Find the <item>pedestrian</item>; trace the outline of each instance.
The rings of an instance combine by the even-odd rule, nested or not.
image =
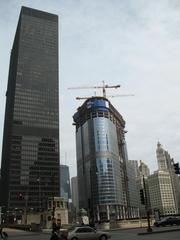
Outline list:
[[[57,231],[57,229],[56,218],[53,218],[52,221],[52,234]]]
[[[55,217],[54,219],[53,217],[52,222],[52,234],[50,240],[57,240],[62,239],[62,237],[60,233],[61,225],[61,219],[57,219],[57,222]]]
[[[56,228],[58,232],[60,232],[61,224],[61,219],[57,219],[57,221]]]
[[[83,226],[85,225],[82,217],[80,219],[80,225]]]
[[[55,231],[54,231],[51,236],[50,240],[59,240],[59,237],[57,232]]]
[[[8,238],[8,234],[4,231],[1,233],[3,234],[3,238],[6,239]]]
[[[0,235],[3,240],[3,228],[4,227],[0,226]]]

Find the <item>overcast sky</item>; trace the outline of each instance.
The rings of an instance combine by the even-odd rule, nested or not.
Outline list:
[[[142,160],[150,167],[151,172],[157,169],[156,157],[155,152],[158,139],[176,162],[180,159],[180,62],[180,0],[68,0],[1,0],[0,5],[0,99],[0,150],[2,145],[5,105],[5,96],[7,85],[10,53],[12,46],[21,6],[27,6],[59,15],[59,22],[60,50],[59,54],[60,62],[60,133],[61,137],[60,146],[61,163],[69,165],[71,177],[76,175],[75,129],[72,125],[72,116],[82,101],[75,100],[75,96],[94,96],[94,89],[84,90],[67,90],[68,87],[77,86],[92,86],[101,85],[103,80],[110,85],[120,84],[121,88],[117,90],[107,90],[107,94],[111,95],[118,94],[135,94],[134,97],[115,98],[109,99],[126,121],[126,137],[129,159]],[[96,95],[101,95],[102,91],[97,91]]]

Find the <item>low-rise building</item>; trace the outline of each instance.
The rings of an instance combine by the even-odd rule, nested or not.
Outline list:
[[[148,178],[148,182],[150,194],[150,198],[152,210],[159,210],[160,214],[162,215],[166,215],[177,214],[177,212],[174,195],[173,192],[173,188],[169,171],[162,171],[160,170],[155,172],[151,175]]]
[[[61,224],[64,225],[69,223],[68,216],[68,204],[67,200],[61,197],[52,197],[54,198],[50,198],[48,202],[48,211],[46,213],[46,226],[47,228],[51,228],[52,226],[52,218],[54,218],[58,221],[59,220],[61,220]]]
[[[51,229],[52,227],[52,219],[55,218],[57,222],[58,221],[61,220],[61,224],[64,225],[68,224],[69,223],[68,210],[68,203],[66,199],[59,197],[48,198],[48,205],[47,210],[40,212],[36,212],[30,211],[22,213],[20,219],[17,223],[22,224],[26,224],[31,225],[35,224],[40,226],[42,228],[47,228]]]

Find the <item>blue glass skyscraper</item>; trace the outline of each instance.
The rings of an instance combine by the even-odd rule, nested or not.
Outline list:
[[[131,206],[129,196],[127,168],[127,159],[128,161],[125,139],[125,122],[120,114],[106,98],[102,97],[93,97],[86,100],[73,116],[76,127],[76,138],[77,160],[77,170],[79,194],[79,208],[84,208],[88,210],[91,217],[96,221],[109,221],[110,219],[117,220],[126,218],[131,216],[134,206]]]

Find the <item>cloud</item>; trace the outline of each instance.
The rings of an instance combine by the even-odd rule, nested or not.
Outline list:
[[[180,2],[176,0],[172,1],[166,0],[153,1],[137,0],[114,0],[110,1],[106,0],[76,1],[54,0],[24,1],[1,1],[0,21],[2,28],[0,52],[1,52],[0,64],[1,68],[1,116],[0,123],[2,136],[5,97],[9,60],[9,55],[12,44],[21,4],[58,14],[60,18],[60,106],[61,150],[62,162],[65,151],[67,154],[67,161],[71,166],[71,175],[76,175],[75,164],[75,130],[72,124],[72,116],[81,103],[74,100],[76,96],[90,96],[94,94],[94,90],[84,90],[71,91],[66,88],[72,86],[99,85],[103,79],[109,84],[122,84],[120,91],[108,90],[109,95],[117,94],[134,93],[135,97],[110,99],[126,121],[128,154],[130,159],[143,159],[153,171],[157,168],[155,152],[158,138],[175,159],[179,160],[180,154],[179,146],[180,132],[180,108],[179,104],[180,72],[179,68],[180,58]]]

